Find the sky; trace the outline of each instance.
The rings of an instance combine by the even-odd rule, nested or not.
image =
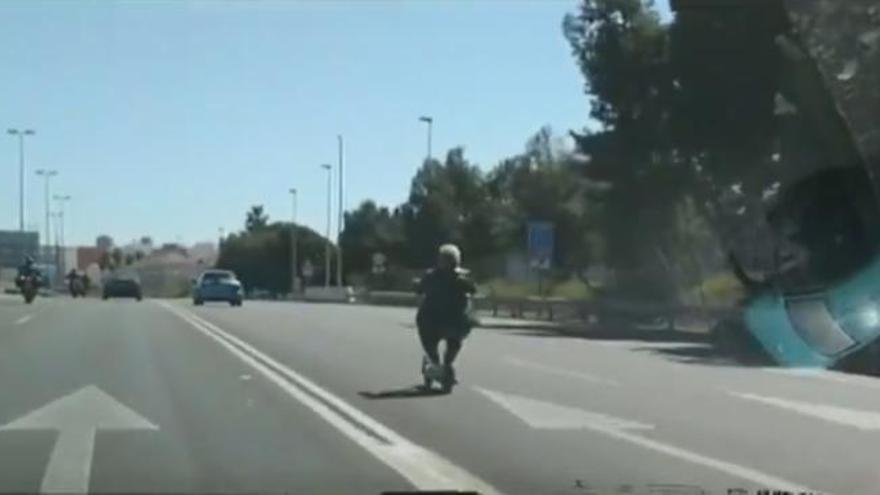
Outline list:
[[[44,232],[44,181],[33,172],[41,168],[59,171],[50,184],[52,193],[72,196],[65,209],[65,236],[68,244],[93,245],[96,235],[109,234],[121,245],[147,234],[158,242],[215,241],[221,228],[226,232],[241,230],[247,208],[261,203],[272,220],[289,220],[294,212],[289,188],[298,189],[297,221],[324,233],[326,212],[326,172],[320,164],[337,164],[337,135],[345,142],[345,209],[351,209],[367,198],[391,207],[407,199],[410,181],[426,154],[426,125],[417,119],[424,114],[433,117],[433,156],[441,158],[450,147],[464,146],[467,158],[487,170],[503,158],[521,152],[526,139],[547,124],[559,135],[588,126],[589,105],[580,75],[561,30],[562,17],[576,8],[577,0],[522,0],[180,1],[0,1],[0,128],[33,128],[37,134],[26,138],[26,226]],[[0,229],[18,228],[18,140],[4,132],[0,141]],[[336,231],[337,201],[334,184],[332,232]]]

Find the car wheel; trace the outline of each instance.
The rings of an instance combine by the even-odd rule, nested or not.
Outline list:
[[[198,299],[194,299],[193,301],[193,305],[198,306],[199,306],[203,305],[203,301],[202,301]]]
[[[102,295],[102,299],[104,300],[108,300],[109,298],[109,296],[105,294],[106,295]]]

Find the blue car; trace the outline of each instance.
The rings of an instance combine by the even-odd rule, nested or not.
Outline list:
[[[824,290],[806,292],[798,294],[766,293],[753,300],[745,310],[745,321],[752,334],[766,351],[779,363],[785,366],[829,368],[846,356],[861,349],[880,336],[880,259],[876,259],[863,270],[842,282]]]
[[[228,302],[231,306],[241,306],[243,301],[243,293],[242,286],[233,272],[224,270],[210,270],[204,272],[196,279],[194,283],[192,296],[194,305],[201,305],[208,301]]]
[[[785,236],[806,252],[789,276],[778,276],[773,283],[756,292],[745,308],[744,317],[747,328],[768,354],[783,366],[830,368],[848,356],[874,343],[880,336],[880,239],[880,216],[868,178],[860,168],[839,168],[819,172],[793,186],[770,217],[771,224],[782,225],[787,219],[793,226]]]

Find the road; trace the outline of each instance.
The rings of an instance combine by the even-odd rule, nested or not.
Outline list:
[[[451,395],[425,394],[418,390],[420,354],[408,309],[324,304],[248,302],[240,309],[217,304],[196,308],[184,301],[117,301],[40,299],[31,307],[6,297],[0,300],[0,448],[0,492],[240,492],[343,493],[446,489],[515,494],[660,493],[725,493],[734,488],[803,491],[844,494],[877,493],[880,482],[875,443],[880,437],[880,383],[871,378],[827,372],[802,372],[730,365],[720,361],[702,343],[578,338],[526,327],[506,328],[498,323],[473,331],[459,363],[460,384]]]

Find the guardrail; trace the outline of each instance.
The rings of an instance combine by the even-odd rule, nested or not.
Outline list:
[[[664,319],[668,328],[672,328],[676,319],[689,318],[705,318],[720,319],[734,314],[737,309],[726,306],[701,306],[661,303],[639,302],[608,298],[604,298],[584,301],[561,298],[523,297],[501,297],[490,295],[478,295],[473,300],[475,309],[489,312],[494,316],[507,316],[515,318],[524,318],[528,316],[552,321],[558,319],[578,319],[586,321],[591,319],[606,320],[618,318]],[[381,291],[362,292],[358,300],[367,304],[414,307],[418,302],[418,296],[411,292]]]

